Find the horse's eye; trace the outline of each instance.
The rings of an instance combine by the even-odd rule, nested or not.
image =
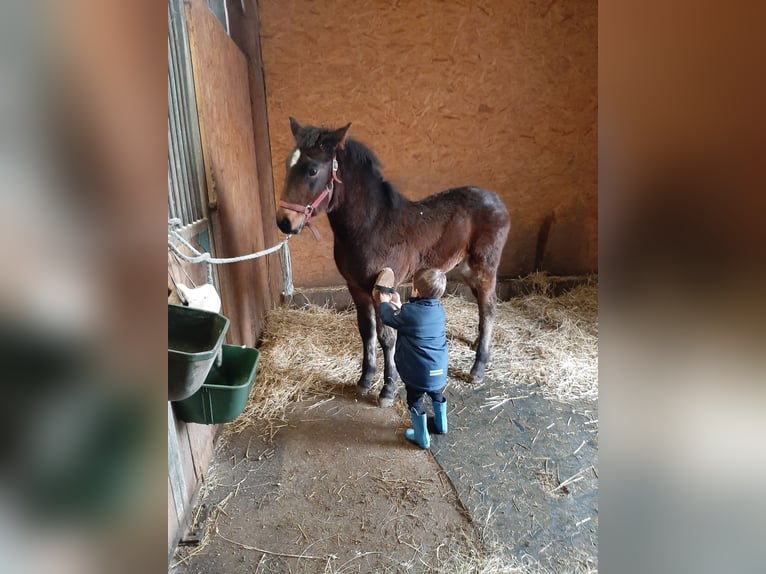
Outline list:
[[[311,177],[313,177],[317,175],[318,171],[315,167],[310,167],[308,171],[308,175]]]

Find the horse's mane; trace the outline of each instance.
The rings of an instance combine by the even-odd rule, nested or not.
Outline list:
[[[379,188],[385,198],[391,206],[399,204],[403,198],[391,183],[385,179],[382,173],[382,167],[379,160],[372,150],[362,143],[351,138],[347,138],[344,145],[348,159],[351,163],[368,171],[370,176],[379,183]]]
[[[375,153],[362,143],[349,137],[345,142],[345,147],[347,155],[353,164],[364,166],[368,167],[372,174],[382,179],[381,164]]]
[[[367,179],[367,184],[378,188],[382,197],[390,207],[398,206],[404,199],[390,182],[386,181],[382,173],[382,166],[375,153],[364,144],[352,138],[347,138],[344,143],[346,158],[349,163],[359,174]],[[301,130],[297,142],[298,147],[315,157],[323,155],[331,156],[332,151],[327,149],[323,136],[330,130],[324,127],[304,126]]]

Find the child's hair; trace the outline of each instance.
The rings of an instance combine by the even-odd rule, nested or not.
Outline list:
[[[440,298],[444,293],[446,289],[446,275],[440,269],[425,268],[417,271],[413,277],[413,288],[417,289],[420,297],[425,298]]]

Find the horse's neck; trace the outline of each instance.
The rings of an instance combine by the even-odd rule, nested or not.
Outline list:
[[[341,236],[352,237],[367,230],[378,216],[380,208],[379,202],[369,202],[365,196],[363,184],[347,176],[344,177],[338,205],[328,212],[328,218],[334,233]]]
[[[363,168],[357,166],[349,167],[344,171],[341,163],[341,177],[343,181],[340,193],[339,204],[327,214],[332,228],[335,233],[351,237],[358,235],[374,227],[381,217],[388,216],[397,217],[412,203],[394,191],[396,198],[394,205],[390,204],[384,188],[387,184],[383,181],[370,181]]]

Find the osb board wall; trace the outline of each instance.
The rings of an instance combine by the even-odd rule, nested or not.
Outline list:
[[[284,180],[284,160],[294,144],[287,117],[294,116],[302,123],[337,126],[352,121],[349,135],[368,144],[381,159],[386,177],[408,198],[417,199],[451,186],[471,184],[495,190],[511,211],[512,227],[499,272],[501,278],[522,275],[541,268],[557,275],[597,270],[597,4],[595,0],[543,1],[516,0],[454,1],[419,0],[358,2],[354,1],[261,0],[259,4],[275,191],[279,196]],[[308,232],[291,239],[295,285],[309,287],[343,283],[332,261],[332,235],[325,215],[316,219],[324,240],[318,244]]]

